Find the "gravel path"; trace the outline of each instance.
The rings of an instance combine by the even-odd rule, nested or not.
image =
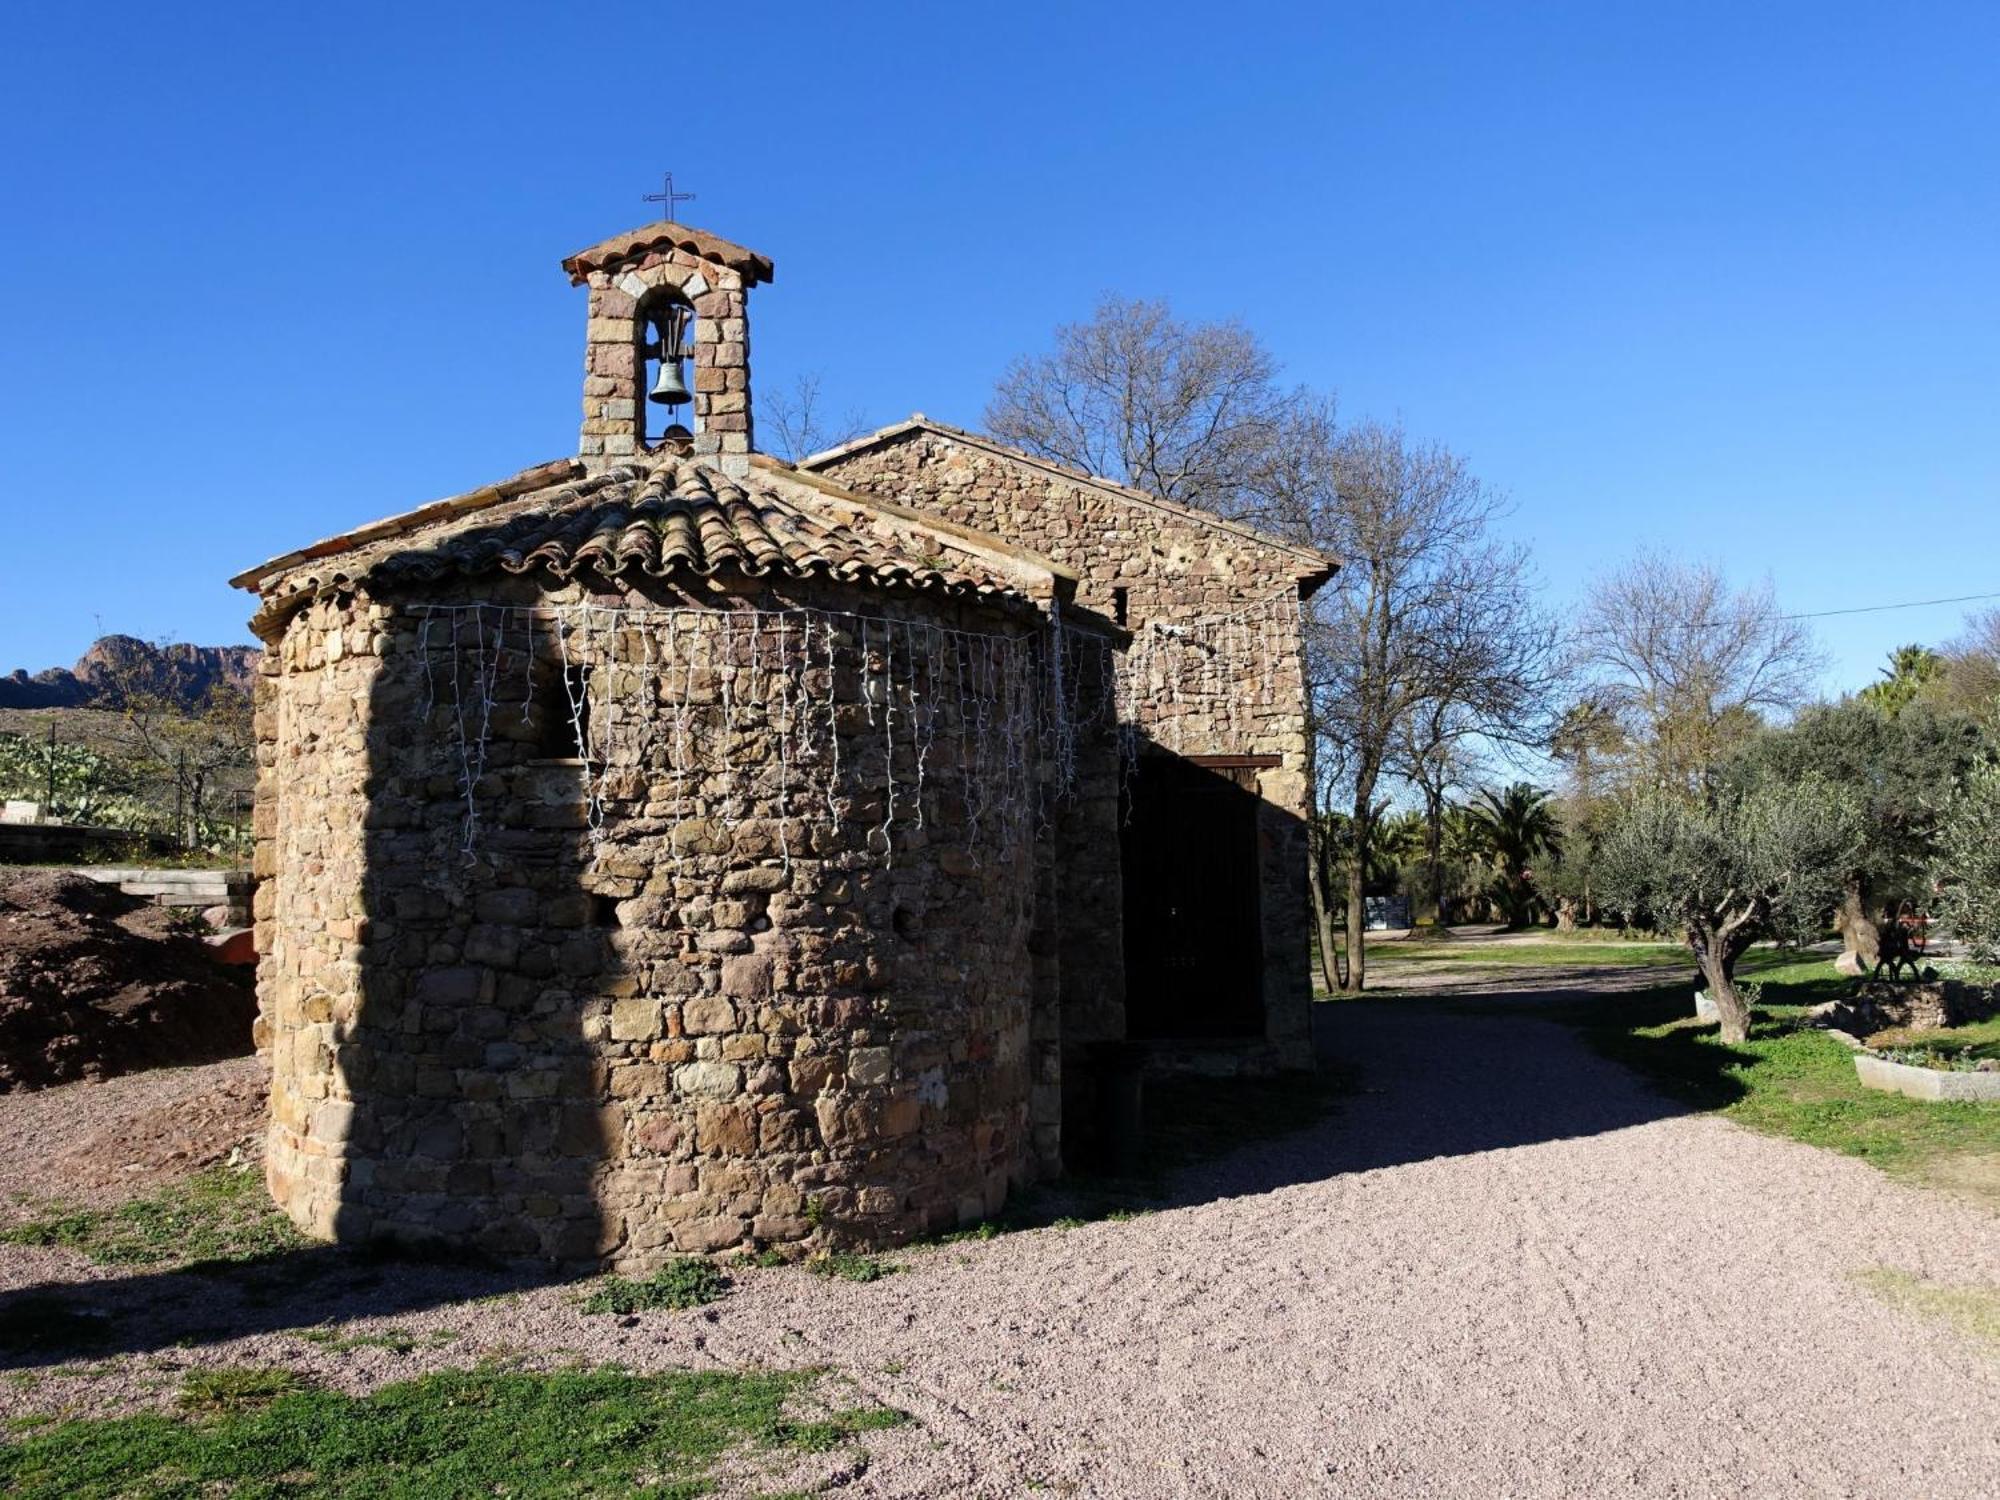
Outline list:
[[[742,1273],[737,1293],[705,1311],[620,1320],[579,1316],[573,1288],[537,1288],[476,1305],[446,1269],[399,1270],[370,1284],[221,1306],[225,1292],[182,1275],[95,1284],[150,1350],[93,1375],[47,1376],[31,1391],[0,1382],[0,1412],[143,1402],[162,1365],[285,1360],[357,1389],[506,1347],[540,1360],[616,1358],[632,1365],[825,1365],[919,1420],[869,1441],[871,1463],[842,1492],[876,1497],[1013,1496],[1032,1490],[1100,1497],[1992,1495],[2000,1484],[2000,1351],[1877,1299],[1856,1278],[1879,1267],[1936,1282],[2000,1287],[2000,1219],[1973,1205],[1891,1181],[1861,1163],[1680,1113],[1556,1027],[1533,1019],[1374,1003],[1323,1007],[1324,1044],[1362,1069],[1364,1092],[1314,1131],[1213,1164],[1180,1184],[1183,1206],[1142,1217],[908,1253],[905,1272],[868,1286],[818,1280],[793,1269]],[[328,1351],[272,1329],[363,1309],[418,1338],[417,1349]],[[11,1250],[0,1256],[0,1287],[95,1274],[58,1252]],[[212,1330],[191,1351],[170,1348],[172,1327]]]

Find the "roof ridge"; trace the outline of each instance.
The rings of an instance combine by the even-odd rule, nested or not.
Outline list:
[[[1285,539],[1244,523],[1096,474],[1032,454],[985,434],[965,429],[915,411],[910,417],[798,460],[795,466],[802,470],[847,454],[860,452],[912,430],[922,430],[969,443],[1006,458],[1050,472],[1066,480],[1089,485],[1123,499],[1176,515],[1318,563],[1328,574],[1338,566],[1335,560],[1317,548]]]

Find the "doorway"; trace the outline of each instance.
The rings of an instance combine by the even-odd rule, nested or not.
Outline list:
[[[1145,754],[1128,780],[1128,814],[1121,837],[1128,1034],[1135,1039],[1234,1038],[1264,1034],[1257,818],[1260,801],[1254,790],[1254,770],[1211,768],[1169,754]]]

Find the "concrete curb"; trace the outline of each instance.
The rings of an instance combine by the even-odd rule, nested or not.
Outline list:
[[[1860,1082],[1866,1087],[1928,1102],[2000,1101],[2000,1073],[1967,1072],[1928,1068],[1894,1062],[1873,1054],[1857,1053],[1854,1060]]]

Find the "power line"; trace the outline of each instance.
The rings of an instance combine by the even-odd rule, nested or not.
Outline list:
[[[1790,620],[1801,620],[1870,613],[1885,612],[1932,606],[1986,601],[2000,598],[2000,592],[1836,609],[1824,611],[1783,615],[1778,618]]]

